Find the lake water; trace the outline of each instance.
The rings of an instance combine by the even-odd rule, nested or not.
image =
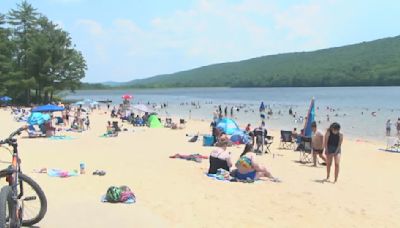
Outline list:
[[[167,103],[168,109],[157,109],[158,113],[164,116],[175,116],[188,119],[192,118],[210,121],[217,105],[228,106],[228,114],[231,106],[245,106],[238,111],[233,111],[239,125],[244,128],[246,124],[250,123],[254,126],[260,124],[258,109],[262,101],[271,108],[274,114],[266,121],[268,128],[292,130],[295,126],[299,129],[304,126],[287,113],[290,107],[297,113],[297,117],[306,116],[311,98],[315,97],[316,107],[316,120],[320,122],[320,128],[325,129],[333,121],[339,122],[342,126],[343,133],[353,138],[363,138],[384,141],[386,122],[390,118],[393,124],[391,133],[395,134],[395,123],[400,115],[400,87],[343,87],[323,88],[316,87],[312,88],[185,88],[181,89],[119,90],[100,90],[82,91],[66,94],[66,99],[85,99],[102,100],[111,99],[115,105],[122,102],[121,95],[127,93],[134,95],[133,103],[150,103],[154,104]],[[191,106],[190,101],[200,105],[201,109]],[[181,104],[189,101],[189,106]],[[376,116],[372,116],[372,112],[376,112]],[[330,122],[326,121],[329,114]]]

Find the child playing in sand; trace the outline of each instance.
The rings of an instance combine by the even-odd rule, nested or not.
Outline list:
[[[324,140],[324,144],[326,157],[327,169],[327,176],[326,181],[329,181],[330,177],[330,171],[332,163],[333,159],[335,163],[335,178],[334,183],[336,183],[338,179],[340,161],[341,153],[341,147],[343,140],[343,135],[340,131],[340,125],[335,122],[330,125],[330,126],[325,135]]]

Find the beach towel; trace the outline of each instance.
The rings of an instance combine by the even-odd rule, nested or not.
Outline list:
[[[386,149],[380,148],[379,150],[381,151],[393,153],[400,153],[400,150],[396,149]]]
[[[207,158],[209,157],[198,154],[183,155],[179,154],[175,154],[175,155],[168,157],[171,158],[177,158],[186,160],[191,161],[200,162],[198,163],[202,162],[203,159],[209,159]]]
[[[245,180],[241,180],[236,178],[232,176],[230,172],[223,169],[218,169],[216,174],[210,174],[206,173],[207,176],[215,180],[221,181],[236,182],[247,183],[251,183],[260,182],[260,180],[249,180],[251,179]],[[278,179],[276,179],[277,181],[275,182],[278,182]],[[234,175],[233,173],[232,175]]]
[[[211,178],[216,180],[225,181],[229,181],[233,178],[230,175],[229,171],[227,171],[223,169],[218,169],[216,174],[209,174],[207,173],[206,175]]]
[[[52,136],[48,138],[51,140],[71,140],[76,138],[69,136],[68,136]]]
[[[77,170],[70,171],[66,171],[57,169],[49,169],[48,168],[47,173],[50,177],[60,177],[65,178],[67,177],[78,176],[79,174]]]

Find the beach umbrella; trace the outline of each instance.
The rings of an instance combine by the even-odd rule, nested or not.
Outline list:
[[[0,96],[0,101],[7,102],[12,100],[12,98],[7,96],[2,96],[1,98]]]
[[[306,120],[303,131],[303,135],[307,137],[311,137],[312,133],[311,125],[315,120],[315,102],[313,97],[311,101],[311,102],[307,115]]]
[[[56,106],[58,105],[46,104],[48,105],[39,106],[32,109],[32,112],[48,112],[63,111],[64,109],[64,107]]]
[[[151,112],[152,110],[147,106],[143,104],[137,104],[139,105],[135,105],[134,104],[133,109],[135,109],[142,112]]]
[[[84,105],[85,104],[84,101],[77,101],[79,102],[75,102],[74,104],[80,106],[80,105]]]
[[[84,103],[90,103],[94,101],[91,99],[87,99],[89,98],[83,100]]]
[[[28,117],[27,122],[30,125],[40,125],[50,120],[51,118],[49,114],[46,114],[38,112],[34,112]]]
[[[126,94],[121,97],[125,100],[129,100],[133,98],[133,96],[129,94]]]

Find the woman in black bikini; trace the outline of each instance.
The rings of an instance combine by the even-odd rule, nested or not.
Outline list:
[[[340,125],[336,122],[331,124],[325,135],[324,140],[324,144],[326,156],[327,170],[327,176],[326,180],[329,181],[330,177],[330,171],[333,159],[334,159],[335,165],[335,178],[334,183],[336,183],[338,178],[340,161],[341,151],[341,147],[343,139],[343,135],[340,131]]]

